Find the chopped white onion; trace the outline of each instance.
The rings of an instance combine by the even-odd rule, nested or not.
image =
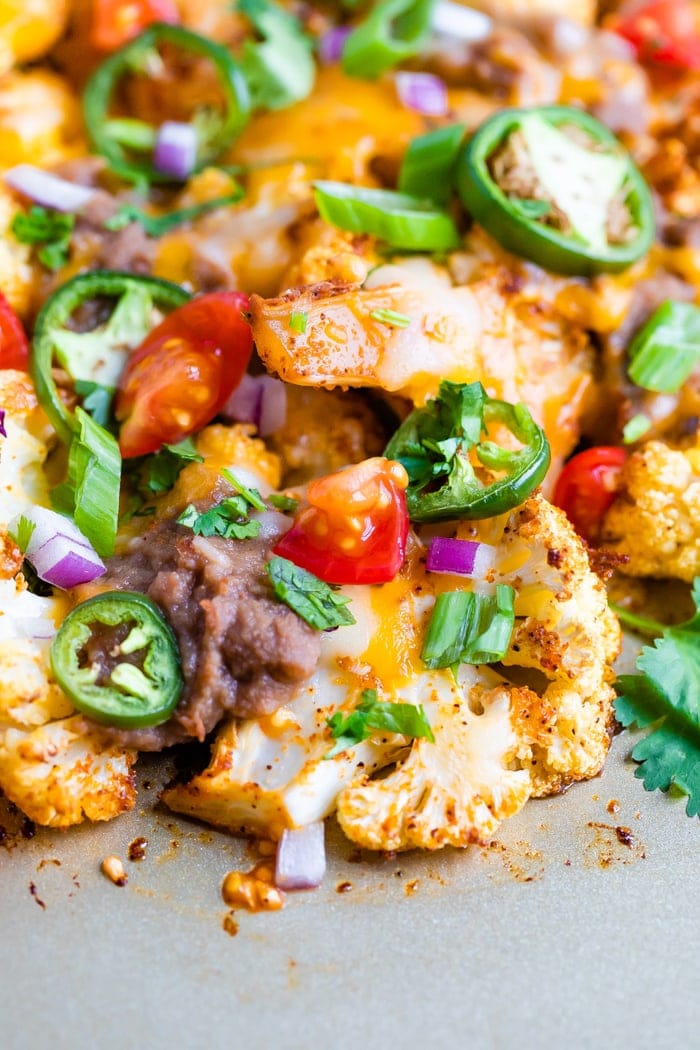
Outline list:
[[[466,42],[477,42],[490,36],[493,30],[493,20],[482,12],[466,7],[450,0],[439,0],[434,9],[432,24],[432,28],[434,32]]]
[[[51,641],[54,637],[56,633],[56,627],[52,620],[47,617],[29,617],[19,616],[14,618],[13,622],[14,634],[16,638],[24,638],[36,641],[45,642]]]
[[[105,567],[89,541],[71,520],[49,509],[36,506],[23,515],[35,526],[24,553],[41,579],[63,589],[68,589],[79,584],[91,581],[104,573]],[[10,524],[10,531],[16,533],[19,521],[19,516]]]
[[[403,105],[407,108],[422,114],[430,116],[445,116],[449,110],[449,104],[446,84],[437,76],[427,73],[400,72],[395,75],[395,82],[398,96]]]
[[[262,541],[275,541],[287,532],[292,526],[293,522],[291,518],[281,512],[274,510],[265,510],[267,511],[253,512],[249,517],[260,522],[261,526],[259,537]]]
[[[432,540],[426,562],[427,572],[462,575],[477,579],[481,579],[496,566],[498,553],[497,548],[491,545],[474,541],[437,536]]]
[[[153,158],[154,166],[160,173],[178,179],[184,180],[190,175],[196,166],[198,146],[198,137],[196,129],[192,124],[174,121],[166,121],[159,127],[156,137]]]
[[[60,212],[73,213],[83,208],[94,195],[96,191],[92,188],[80,186],[32,165],[23,163],[9,169],[2,176],[6,185],[40,205]]]
[[[316,888],[321,884],[326,870],[326,860],[324,834],[325,830],[323,821],[318,821],[298,829],[284,831],[278,845],[276,858],[275,883],[279,888],[286,890],[294,890]]]

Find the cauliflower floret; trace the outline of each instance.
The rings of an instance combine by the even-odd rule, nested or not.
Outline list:
[[[700,462],[698,449],[674,450],[657,441],[650,441],[631,455],[622,468],[618,495],[605,517],[601,533],[601,542],[606,548],[627,556],[627,561],[619,566],[621,572],[632,576],[673,577],[690,583],[700,572]]]
[[[337,808],[339,822],[350,839],[369,849],[435,848],[487,840],[502,819],[517,812],[529,797],[547,794],[600,771],[608,747],[613,693],[611,664],[619,648],[619,626],[608,608],[604,587],[590,570],[585,549],[563,514],[536,495],[515,513],[482,523],[462,523],[458,534],[498,546],[498,563],[487,580],[479,583],[425,573],[423,545],[415,541],[400,576],[383,586],[342,588],[357,623],[323,636],[319,667],[290,704],[271,718],[230,723],[220,731],[210,766],[189,784],[172,787],[163,797],[170,807],[235,831],[245,830],[277,837],[283,828],[310,823]],[[498,667],[461,665],[457,681],[449,670],[429,670],[419,657],[436,594],[447,587],[489,591],[498,583],[510,584],[516,591],[516,625],[508,652]],[[326,722],[336,712],[350,713],[364,689],[375,689],[380,700],[424,705],[436,742],[380,733],[328,759],[332,741]],[[372,773],[396,762],[397,766],[383,779],[371,779]]]
[[[51,677],[47,646],[65,609],[62,598],[34,595],[27,588],[21,572],[21,554],[4,529],[0,528],[0,790],[33,821],[61,828],[87,819],[109,819],[134,806],[135,790],[131,770],[136,753],[108,745],[99,730],[89,728]],[[26,374],[7,369],[0,372],[0,403],[5,409],[6,438],[0,438],[0,465],[3,473],[0,489],[0,523],[36,504],[49,502],[47,486],[41,467],[48,448],[40,435],[46,423]]]
[[[68,0],[0,0],[0,74],[5,74],[16,64],[23,64],[35,59],[46,53],[57,40],[65,28],[69,8]]]
[[[66,827],[80,822],[85,818],[92,820],[108,820],[133,807],[136,795],[134,778],[131,769],[135,755],[116,747],[106,747],[100,731],[90,730],[82,717],[74,716],[50,722],[30,730],[7,729],[0,736],[0,786],[7,797],[31,819],[40,824],[55,827]]]
[[[66,81],[49,70],[31,70],[8,73],[0,82],[0,167],[4,169],[23,162],[38,164],[43,167],[49,167],[87,151],[83,138],[79,102]]]
[[[426,693],[423,701],[436,741],[415,740],[408,756],[386,779],[365,779],[341,791],[337,806],[338,821],[348,837],[365,848],[395,850],[419,847],[430,849],[487,840],[503,817],[514,814],[528,798],[546,795],[575,780],[591,777],[600,771],[609,743],[613,691],[611,663],[619,651],[620,627],[608,607],[604,587],[589,567],[585,550],[561,512],[536,495],[506,520],[474,525],[469,531],[487,533],[489,542],[498,541],[501,555],[491,583],[508,583],[516,589],[516,626],[499,675],[492,668],[460,668],[458,684],[464,698],[450,703]]]

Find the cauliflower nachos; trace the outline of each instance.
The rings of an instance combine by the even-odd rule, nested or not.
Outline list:
[[[317,886],[324,874],[323,822],[330,814],[358,847],[389,852],[483,843],[524,804],[600,774],[616,724],[657,727],[632,752],[646,787],[681,790],[690,815],[700,810],[700,718],[692,700],[700,675],[696,605],[700,603],[698,389],[700,370],[700,192],[693,158],[700,63],[700,6],[688,0],[595,5],[386,1],[364,5],[278,3],[273,0],[83,0],[37,3],[0,11],[0,792],[32,821],[55,828],[114,818],[136,805],[138,755],[196,743],[202,755],[197,772],[166,787],[161,799],[171,809],[224,830],[276,843],[276,867],[266,899],[279,906],[279,890]],[[633,675],[615,676],[623,622],[651,638]],[[689,605],[659,612],[648,604],[655,580],[676,580]],[[662,664],[682,661],[684,682],[666,681]]]

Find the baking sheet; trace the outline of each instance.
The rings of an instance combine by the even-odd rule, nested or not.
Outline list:
[[[171,772],[152,759],[142,764],[145,783],[136,810],[112,823],[60,832],[37,828],[34,835],[0,802],[0,825],[6,829],[0,852],[0,1011],[2,1048],[120,1048],[129,1043],[147,1047],[351,1048],[400,1044],[404,1047],[687,1047],[698,1045],[698,976],[700,953],[699,822],[684,815],[684,800],[645,793],[626,758],[634,741],[628,733],[616,738],[604,775],[553,799],[529,803],[521,814],[507,822],[490,847],[362,859],[332,824],[328,834],[329,872],[320,891],[290,895],[284,911],[265,914],[236,913],[233,928],[219,891],[228,869],[253,866],[250,848],[244,843],[173,815],[157,803],[158,778]],[[130,881],[121,889],[100,873],[101,859],[114,852],[124,858]],[[128,846],[139,835],[148,839],[143,861],[127,861]]]

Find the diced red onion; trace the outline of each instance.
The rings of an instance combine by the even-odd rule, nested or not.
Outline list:
[[[319,38],[318,45],[318,54],[319,60],[322,65],[331,65],[340,61],[346,41],[352,29],[348,26],[335,26],[329,30]]]
[[[398,97],[405,107],[424,115],[435,116],[444,116],[448,113],[449,107],[447,88],[443,80],[432,74],[424,73],[400,72],[395,75],[395,80]]]
[[[254,423],[261,437],[267,436],[280,428],[286,422],[287,392],[284,382],[267,375],[253,376],[246,374],[221,410],[221,414],[228,418],[241,422]]]
[[[32,165],[23,163],[8,170],[2,176],[6,185],[40,205],[60,212],[71,213],[78,211],[86,205],[96,192],[94,188],[80,186]]]
[[[481,579],[496,565],[497,549],[490,545],[469,540],[441,537],[435,537],[431,543],[425,567],[429,572],[462,575]]]
[[[23,514],[35,527],[24,553],[40,578],[56,586],[65,589],[90,581],[103,574],[105,570],[104,564],[95,551],[89,541],[71,520],[47,508],[35,507]],[[16,531],[19,518],[15,518],[10,531]]]
[[[193,172],[197,161],[198,139],[196,128],[192,124],[174,121],[166,121],[159,127],[156,137],[153,158],[154,165],[158,171],[165,175],[184,180]]]
[[[493,29],[493,20],[484,13],[447,0],[439,0],[434,10],[432,22],[432,29],[436,33],[466,42],[477,42],[490,36]]]
[[[280,380],[264,374],[260,379],[261,396],[259,405],[257,426],[260,436],[265,437],[280,429],[286,421],[287,401],[287,392],[285,384]]]
[[[7,432],[4,424],[5,422],[6,412],[4,409],[0,409],[0,436],[7,437]]]
[[[276,858],[275,885],[284,890],[294,890],[316,888],[321,884],[326,871],[326,860],[324,834],[325,830],[323,821],[319,821],[295,830],[285,830],[278,845]]]

